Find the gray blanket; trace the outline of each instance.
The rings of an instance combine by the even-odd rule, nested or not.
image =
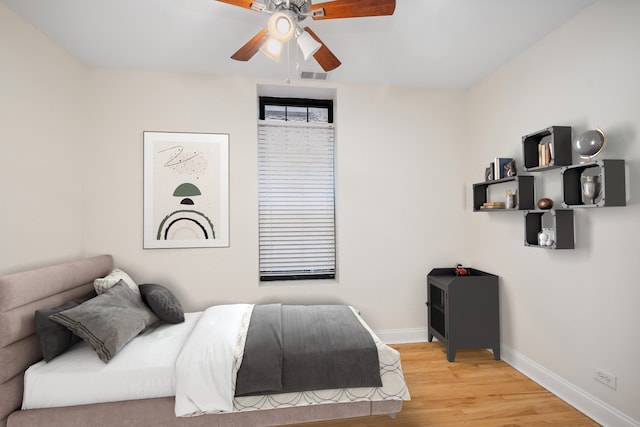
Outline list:
[[[243,360],[237,375],[235,396],[269,394],[312,390],[382,386],[377,349],[373,339],[348,306],[322,305],[305,306],[273,304],[255,306],[248,331]]]

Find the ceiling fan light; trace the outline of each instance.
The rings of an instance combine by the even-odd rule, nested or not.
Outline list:
[[[282,42],[270,36],[267,41],[261,46],[260,50],[266,55],[277,62],[281,61],[280,60],[281,53],[283,46]]]
[[[281,16],[276,19],[276,28],[278,33],[281,34],[285,34],[289,33],[292,27],[291,23],[287,17]]]
[[[310,34],[304,31],[298,35],[297,39],[297,43],[302,53],[305,60],[307,60],[315,53],[321,48],[322,44],[313,38]]]
[[[281,11],[273,14],[268,21],[268,29],[270,36],[283,43],[289,41],[293,36],[297,26],[291,14],[284,11]]]

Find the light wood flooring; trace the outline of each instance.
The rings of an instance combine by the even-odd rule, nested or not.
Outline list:
[[[299,427],[451,427],[455,426],[490,427],[507,426],[511,427],[548,426],[566,427],[579,426],[600,426],[598,424],[502,361],[495,361],[491,353],[484,350],[466,350],[457,352],[455,362],[449,363],[443,346],[438,342],[395,345],[391,346],[400,351],[404,374],[413,400],[404,402],[402,411],[393,419],[387,416],[378,416],[305,424]]]

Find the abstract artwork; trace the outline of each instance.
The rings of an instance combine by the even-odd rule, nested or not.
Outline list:
[[[229,135],[225,134],[158,132],[144,132],[144,248],[229,247],[228,155]]]

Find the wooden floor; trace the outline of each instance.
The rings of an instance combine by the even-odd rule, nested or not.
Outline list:
[[[402,410],[394,420],[386,415],[345,420],[304,424],[299,427],[441,427],[466,426],[477,427],[556,426],[560,427],[583,426],[600,426],[598,424],[502,361],[495,361],[492,354],[485,350],[458,351],[454,363],[448,363],[443,345],[436,342],[430,343],[404,344],[392,346],[401,352],[402,365],[411,395],[411,401],[405,401]]]

